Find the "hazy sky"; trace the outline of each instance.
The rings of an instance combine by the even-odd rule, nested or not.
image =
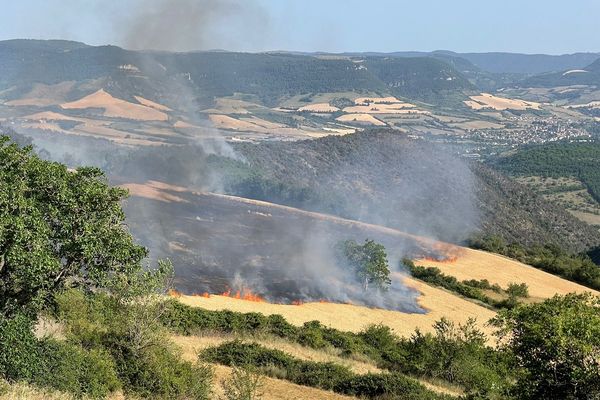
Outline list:
[[[56,38],[77,40],[92,44],[114,44],[130,48],[160,48],[170,50],[221,49],[247,51],[284,50],[341,52],[348,51],[452,50],[462,52],[502,51],[557,54],[600,50],[600,0],[375,0],[81,0],[0,0],[0,39],[23,38]]]

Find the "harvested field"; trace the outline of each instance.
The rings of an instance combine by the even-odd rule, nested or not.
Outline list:
[[[339,111],[339,108],[332,106],[327,103],[316,103],[308,105],[301,107],[296,111],[302,112],[307,111],[307,112],[324,113],[330,113],[334,112]]]
[[[540,110],[540,104],[538,103],[515,99],[511,99],[494,96],[488,93],[483,93],[478,96],[470,96],[470,100],[463,101],[466,105],[475,110],[489,109],[500,110],[522,110],[531,109]]]
[[[149,107],[154,108],[161,111],[173,111],[170,108],[160,104],[144,98],[140,96],[134,96],[135,99],[142,105]]]
[[[395,103],[393,104],[382,104],[360,105],[353,106],[344,108],[343,111],[346,113],[355,113],[378,114],[428,114],[430,112],[416,109],[413,105],[406,103]]]
[[[168,115],[161,111],[147,106],[133,103],[113,97],[102,88],[96,92],[80,99],[76,101],[60,104],[61,108],[66,109],[92,109],[97,108],[104,109],[103,116],[136,120],[157,121],[167,121]]]
[[[445,274],[453,276],[460,280],[478,279],[486,279],[492,284],[497,284],[504,288],[510,283],[526,283],[529,287],[530,296],[540,299],[548,298],[558,294],[562,295],[572,292],[592,292],[599,296],[600,293],[573,282],[569,281],[506,257],[482,251],[465,248],[463,253],[459,255],[457,260],[453,262],[441,262],[430,260],[416,260],[415,264],[431,267],[437,267]]]
[[[385,126],[386,124],[382,121],[369,114],[346,114],[336,118],[337,121],[349,123],[355,123],[371,125],[380,126]]]

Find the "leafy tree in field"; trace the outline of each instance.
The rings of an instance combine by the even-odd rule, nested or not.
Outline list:
[[[516,398],[525,399],[593,399],[600,398],[600,298],[587,294],[570,294],[563,297],[557,296],[542,303],[519,307],[501,312],[491,323],[499,329],[498,334],[504,347],[514,359],[515,366],[519,371],[514,394]]]
[[[146,282],[155,272],[144,272],[141,262],[147,254],[146,249],[134,243],[133,239],[124,223],[124,214],[119,203],[127,194],[126,190],[109,186],[101,170],[94,168],[80,168],[76,171],[70,171],[62,164],[45,161],[33,154],[30,147],[21,148],[3,136],[0,140],[0,316],[8,317],[18,313],[35,314],[53,294],[67,285],[91,288],[106,287],[114,281],[121,286],[134,282]],[[169,263],[161,263],[161,274],[170,269]]]
[[[362,246],[353,240],[344,241],[340,245],[343,256],[351,267],[354,269],[358,279],[362,282],[364,290],[368,290],[370,284],[381,290],[387,290],[391,283],[389,276],[390,272],[387,257],[384,246],[371,240],[367,239]]]

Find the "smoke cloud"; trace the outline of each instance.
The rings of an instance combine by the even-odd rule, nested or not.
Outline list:
[[[248,48],[243,43],[251,43],[255,49],[257,43],[261,43],[269,26],[269,19],[266,13],[256,1],[250,0],[151,0],[143,2],[137,13],[131,16],[126,28],[122,30],[124,47],[132,49],[141,50],[150,50],[183,51],[217,49]]]

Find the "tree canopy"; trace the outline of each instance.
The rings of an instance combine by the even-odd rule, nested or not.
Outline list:
[[[496,326],[504,347],[513,357],[515,366],[519,371],[514,394],[516,398],[525,399],[591,399],[600,397],[600,298],[588,294],[570,294],[563,297],[556,296],[542,303],[519,307],[502,312],[491,322]]]
[[[22,148],[2,136],[0,140],[0,315],[8,316],[21,312],[33,314],[57,291],[66,285],[92,287],[106,287],[109,281],[117,280],[121,282],[139,278],[139,274],[144,274],[141,262],[148,255],[145,248],[135,244],[124,222],[125,217],[120,204],[127,194],[126,190],[109,186],[103,172],[96,168],[80,168],[74,171],[61,164],[42,160],[32,152],[31,147]]]
[[[354,270],[358,279],[362,282],[364,290],[368,290],[370,284],[381,290],[387,290],[391,283],[389,276],[390,272],[387,257],[384,246],[367,238],[362,246],[353,240],[349,240],[343,241],[340,245],[343,256],[347,262]]]

